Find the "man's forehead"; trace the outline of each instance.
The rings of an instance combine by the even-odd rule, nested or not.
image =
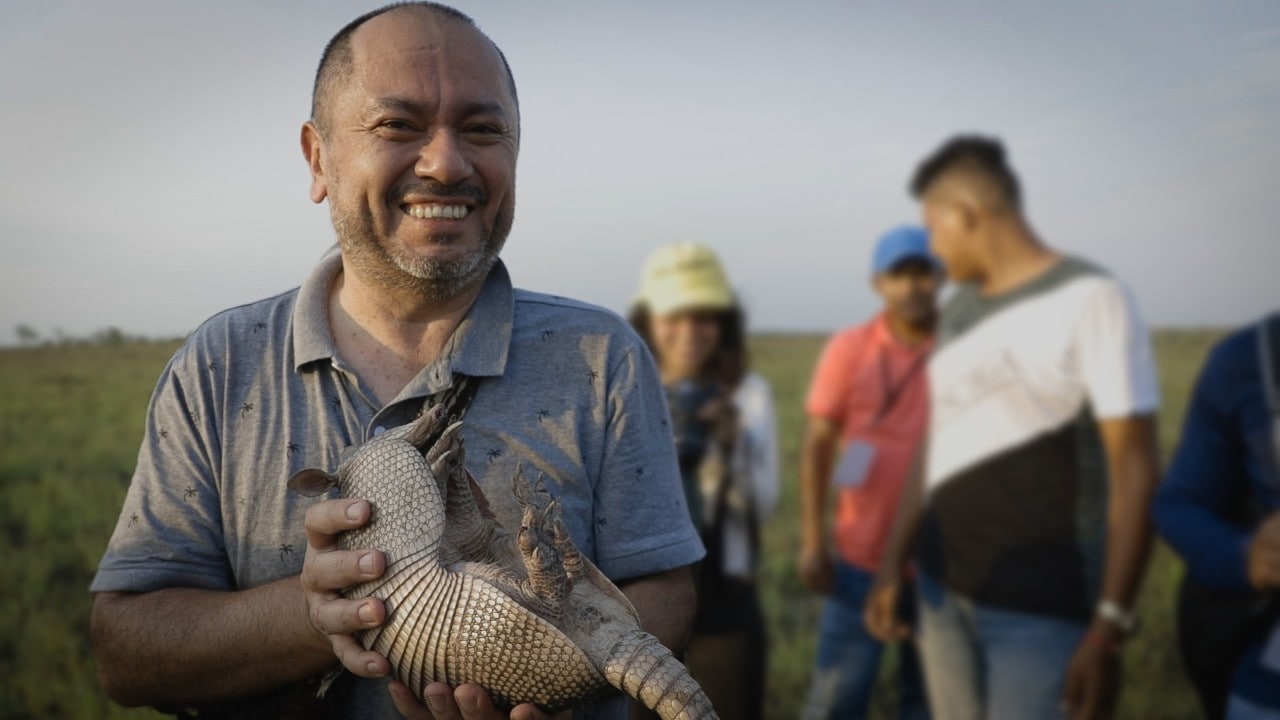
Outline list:
[[[405,8],[388,12],[371,19],[354,32],[351,39],[352,58],[357,67],[371,63],[416,64],[448,61],[474,70],[491,65],[501,71],[501,60],[495,47],[477,28],[463,21],[444,16],[438,16],[421,9]]]
[[[366,93],[376,95],[398,91],[407,78],[416,77],[428,82],[452,81],[476,92],[492,91],[501,95],[492,100],[506,104],[512,102],[505,66],[497,49],[485,35],[469,23],[445,16],[436,16],[416,8],[404,8],[373,18],[356,30],[351,37],[351,52],[353,76]]]

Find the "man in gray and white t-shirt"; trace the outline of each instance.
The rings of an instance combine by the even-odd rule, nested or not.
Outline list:
[[[998,140],[959,136],[921,163],[911,187],[922,202],[932,248],[960,287],[941,311],[937,346],[929,364],[931,419],[914,482],[909,483],[866,614],[870,630],[887,639],[906,631],[893,620],[893,601],[913,538],[919,570],[919,643],[932,712],[938,719],[1110,717],[1118,691],[1122,642],[1137,627],[1133,606],[1152,535],[1149,500],[1158,477],[1154,424],[1159,394],[1148,334],[1130,293],[1119,281],[1089,262],[1059,254],[1042,243],[1023,214],[1018,183]]]
[[[465,416],[466,461],[505,526],[520,524],[510,484],[518,462],[530,477],[541,473],[561,504],[572,539],[633,600],[645,628],[676,649],[686,639],[694,605],[690,568],[704,553],[685,506],[661,386],[646,347],[618,316],[582,303],[515,289],[498,255],[512,224],[519,117],[513,78],[499,50],[467,17],[445,6],[426,3],[384,8],[351,22],[326,47],[316,78],[312,117],[301,130],[314,202],[328,201],[339,241],[297,290],[220,313],[200,327],[167,365],[153,396],[137,468],[113,536],[94,581],[93,643],[102,683],[118,703],[167,707],[200,718],[383,718],[396,716],[478,719],[500,717],[480,687],[429,686],[426,708],[389,675],[387,658],[361,649],[351,633],[382,623],[386,610],[378,600],[345,601],[337,590],[382,574],[385,559],[374,550],[337,551],[334,536],[367,521],[371,508],[361,499],[315,501],[286,491],[285,481],[300,467],[336,467],[341,451],[415,418],[425,399],[467,376],[476,389]],[[339,663],[353,673],[318,701],[314,678]],[[620,699],[575,713],[575,717],[626,717],[627,701]],[[510,717],[543,717],[527,704]]]

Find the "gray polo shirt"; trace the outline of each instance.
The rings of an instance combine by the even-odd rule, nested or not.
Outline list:
[[[704,552],[685,507],[662,387],[643,341],[614,313],[576,301],[515,289],[503,264],[497,264],[440,358],[418,374],[391,403],[383,406],[337,354],[327,321],[327,298],[342,261],[336,248],[329,250],[300,289],[217,314],[198,329],[168,363],[152,398],[137,466],[115,530],[90,590],[146,592],[167,587],[242,590],[300,573],[306,546],[302,520],[312,500],[287,491],[286,480],[301,467],[335,468],[342,450],[413,419],[427,396],[450,386],[454,372],[481,378],[463,430],[469,469],[478,479],[498,517],[508,527],[518,527],[519,515],[509,484],[519,462],[531,478],[543,472],[548,489],[562,502],[565,522],[577,546],[616,582],[697,562]],[[361,681],[351,694],[390,710],[382,684]],[[394,717],[366,707],[360,712],[337,712],[334,717]]]

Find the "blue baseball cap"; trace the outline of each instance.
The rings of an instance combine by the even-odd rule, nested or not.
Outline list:
[[[928,262],[939,268],[943,267],[938,258],[930,252],[926,229],[916,226],[904,225],[893,229],[883,234],[878,240],[874,251],[872,267],[873,273],[877,275],[888,271],[900,262],[907,259],[920,259]]]

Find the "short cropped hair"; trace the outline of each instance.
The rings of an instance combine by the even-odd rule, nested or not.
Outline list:
[[[350,79],[352,71],[351,37],[358,28],[368,21],[385,13],[402,8],[419,8],[437,16],[461,22],[479,31],[477,24],[471,17],[454,8],[440,3],[423,0],[415,0],[392,3],[359,16],[337,32],[325,46],[314,78],[311,109],[311,119],[323,132],[326,119],[325,114],[331,97],[342,82]],[[489,39],[501,59],[516,108],[517,118],[519,113],[519,105],[514,78],[505,56],[493,41]]]
[[[1015,209],[1021,208],[1021,192],[1017,176],[1007,162],[1004,146],[999,139],[977,135],[961,135],[951,138],[918,166],[908,188],[916,199],[922,198],[929,188],[942,177],[956,171],[961,171],[985,181],[1008,207]]]

